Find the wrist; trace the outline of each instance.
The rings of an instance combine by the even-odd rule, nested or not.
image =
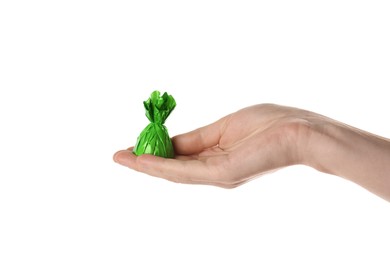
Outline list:
[[[333,123],[326,120],[322,122],[315,122],[310,124],[310,126],[304,148],[302,153],[305,154],[301,157],[303,158],[302,164],[312,167],[319,171],[332,174],[337,174],[337,165],[335,162],[336,156],[339,157],[349,152],[345,150],[349,147],[348,146],[344,147],[343,136],[344,134],[342,129]]]
[[[389,172],[390,166],[390,140],[380,137],[350,126],[328,119],[321,119],[321,122],[315,123],[311,125],[305,149],[302,163],[323,172],[335,175],[349,180],[385,198],[390,199],[390,176]]]

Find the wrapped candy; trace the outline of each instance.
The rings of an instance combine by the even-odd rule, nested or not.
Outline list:
[[[141,133],[138,138],[135,146],[133,152],[136,156],[143,154],[150,154],[167,158],[174,158],[174,149],[166,127],[164,125],[167,118],[176,106],[175,100],[172,96],[167,94],[166,91],[161,97],[159,91],[153,91],[149,99],[143,102],[146,111],[146,115],[150,122]]]

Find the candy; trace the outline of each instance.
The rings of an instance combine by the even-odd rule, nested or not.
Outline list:
[[[149,99],[143,102],[146,111],[146,115],[150,122],[138,137],[133,152],[135,155],[150,154],[167,158],[174,158],[174,151],[171,139],[170,138],[167,129],[164,124],[167,118],[176,106],[175,100],[172,96],[167,94],[166,91],[161,97],[159,91],[153,91]]]

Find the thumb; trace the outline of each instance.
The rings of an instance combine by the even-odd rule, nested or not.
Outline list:
[[[176,154],[183,155],[189,155],[201,152],[205,149],[212,147],[218,144],[221,137],[221,130],[227,118],[225,117],[211,124],[197,129],[190,132],[178,135],[172,138],[174,149]]]

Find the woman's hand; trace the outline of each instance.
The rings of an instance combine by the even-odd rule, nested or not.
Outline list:
[[[229,188],[235,187],[266,172],[290,165],[301,163],[301,144],[308,134],[307,122],[300,117],[310,112],[297,109],[267,104],[246,108],[222,118],[214,123],[185,134],[179,135],[172,139],[176,154],[175,159],[167,159],[150,155],[135,156],[132,152],[132,148],[117,152],[114,157],[115,161],[132,169],[175,182],[201,184],[209,184]]]
[[[263,104],[245,108],[220,119],[214,123],[185,134],[179,135],[172,139],[176,155],[174,159],[167,159],[150,155],[134,156],[131,148],[117,152],[114,156],[114,160],[118,163],[138,171],[179,183],[202,184],[208,184],[228,188],[233,188],[267,172],[295,164],[304,164],[312,167],[320,171],[336,175],[352,181],[364,187],[374,193],[390,201],[390,140],[355,128],[315,113],[301,109],[270,104]]]

